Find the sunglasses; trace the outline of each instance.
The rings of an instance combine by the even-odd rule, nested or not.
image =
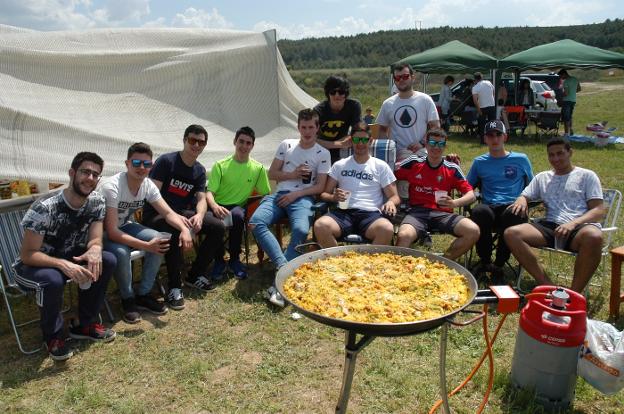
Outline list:
[[[446,145],[446,141],[437,141],[429,139],[428,142],[428,144],[432,147],[444,148]]]
[[[91,176],[94,178],[93,179],[97,180],[101,177],[101,173],[88,169],[84,169],[80,168],[82,169],[78,169],[78,172],[87,177]]]
[[[207,142],[207,140],[201,140],[194,138],[187,138],[187,141],[191,146],[198,145],[201,147],[202,147],[206,146]]]
[[[366,144],[369,142],[370,138],[371,137],[352,137],[352,142],[355,144],[360,144],[358,143]]]
[[[132,158],[131,163],[134,168],[139,168],[142,164],[144,168],[147,169],[151,168],[153,164],[152,161],[148,160],[133,159]]]
[[[408,80],[411,76],[411,74],[407,73],[403,74],[395,75],[393,77],[395,81]]]
[[[342,95],[346,95],[346,90],[342,89],[335,89],[329,92],[330,95],[335,95],[337,94]]]

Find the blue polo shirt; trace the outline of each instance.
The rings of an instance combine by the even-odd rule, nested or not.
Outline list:
[[[479,187],[482,195],[482,203],[490,205],[504,205],[513,203],[523,190],[533,178],[532,167],[528,157],[522,153],[509,152],[509,154],[503,157],[493,157],[488,153],[482,155],[475,158],[466,178],[473,187]]]

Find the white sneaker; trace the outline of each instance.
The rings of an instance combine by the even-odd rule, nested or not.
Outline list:
[[[285,307],[285,302],[282,296],[276,288],[275,286],[271,286],[267,291],[268,299],[269,302],[277,306],[281,307]]]

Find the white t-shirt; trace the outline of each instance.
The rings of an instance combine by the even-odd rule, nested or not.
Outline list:
[[[311,183],[304,184],[301,179],[288,180],[279,182],[277,187],[277,191],[298,191],[315,185],[317,180],[318,174],[328,174],[331,163],[329,151],[317,143],[312,147],[308,149],[304,149],[299,145],[300,139],[286,139],[280,143],[275,155],[276,159],[284,161],[281,171],[288,172],[293,172],[299,165],[307,163],[312,171]]]
[[[401,150],[415,143],[422,143],[425,137],[428,122],[439,120],[439,116],[434,102],[429,95],[416,91],[414,91],[413,95],[406,99],[400,98],[398,94],[391,96],[384,101],[379,112],[377,119],[377,123],[389,128],[389,137],[397,142],[397,150]]]
[[[128,188],[127,172],[120,172],[110,177],[106,178],[99,185],[98,191],[103,194],[105,199],[107,208],[116,208],[118,213],[118,228],[131,220],[135,211],[143,207],[146,201],[149,203],[155,202],[162,198],[158,187],[148,178],[144,179],[136,195],[133,195]]]
[[[588,200],[603,199],[602,188],[598,177],[593,171],[579,167],[575,167],[570,173],[565,175],[556,175],[552,170],[538,173],[521,194],[530,200],[542,200],[546,208],[546,220],[560,225],[571,221],[585,214],[588,210],[587,204]]]
[[[479,108],[491,107],[495,106],[494,91],[494,86],[490,81],[482,80],[472,87],[472,95],[478,95]]]
[[[384,198],[383,188],[389,185],[396,180],[392,170],[385,161],[372,157],[365,163],[361,164],[357,163],[352,155],[336,162],[331,168],[329,176],[337,181],[337,187],[351,192],[349,203],[349,208],[371,211],[379,210],[383,204]]]

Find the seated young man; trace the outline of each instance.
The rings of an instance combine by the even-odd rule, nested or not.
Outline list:
[[[443,255],[448,258],[454,260],[469,250],[475,244],[479,237],[479,227],[471,220],[460,215],[453,213],[453,209],[470,204],[476,200],[472,188],[458,165],[444,159],[443,155],[447,140],[447,133],[442,129],[436,128],[428,131],[425,143],[427,157],[412,156],[403,161],[395,172],[397,179],[409,181],[409,203],[411,208],[399,228],[397,246],[409,247],[417,239],[425,237],[429,230],[436,229],[453,235],[457,237]],[[456,200],[448,196],[453,189],[461,192],[462,196]],[[442,191],[446,194],[436,196],[436,192]]]
[[[250,225],[259,246],[266,252],[277,270],[300,254],[294,248],[303,242],[308,235],[314,200],[314,196],[321,193],[325,187],[328,172],[330,168],[330,152],[316,142],[319,125],[319,115],[313,109],[302,109],[298,115],[298,123],[299,139],[287,139],[281,142],[269,169],[269,178],[276,180],[278,184],[276,192],[265,197],[251,218]],[[286,251],[282,252],[281,247],[269,227],[284,217],[288,217],[291,230],[291,238]],[[275,286],[271,286],[267,292],[270,303],[283,307],[285,303]]]
[[[78,324],[70,327],[69,334],[71,338],[105,342],[113,341],[117,333],[97,323],[98,314],[104,302],[107,286],[116,264],[116,257],[112,254],[102,250],[102,238],[105,202],[101,194],[94,191],[101,175],[104,163],[101,157],[92,152],[81,152],[74,157],[69,172],[70,184],[64,191],[50,193],[34,202],[25,215],[21,223],[24,230],[24,236],[19,257],[15,265],[18,283],[27,289],[36,289],[41,318],[40,325],[49,355],[54,360],[65,360],[73,356],[73,350],[66,344],[63,331],[64,321],[61,313],[64,288],[68,279],[81,285],[78,296]]]
[[[533,178],[531,163],[525,154],[508,151],[504,148],[507,137],[505,126],[500,120],[486,122],[484,139],[489,152],[475,158],[467,176],[467,180],[474,188],[479,187],[481,191],[482,201],[471,209],[471,219],[480,227],[480,237],[476,244],[476,250],[480,260],[480,266],[473,271],[475,275],[489,273],[493,281],[502,279],[504,266],[511,254],[503,238],[503,232],[508,227],[526,222],[526,218],[513,213],[509,207]],[[492,263],[493,238],[492,234],[495,230],[498,234],[498,245],[494,262]]]
[[[128,323],[138,323],[141,319],[138,309],[146,310],[159,316],[167,312],[167,307],[150,295],[154,283],[164,254],[169,250],[169,240],[162,239],[157,231],[132,221],[135,212],[148,203],[172,226],[180,231],[179,244],[191,249],[192,243],[190,232],[182,220],[167,204],[163,199],[158,188],[148,177],[152,164],[152,152],[148,144],[137,142],[128,148],[126,164],[127,171],[118,173],[102,182],[99,189],[106,199],[106,216],[104,222],[105,235],[104,249],[114,254],[117,259],[117,265],[114,273],[120,292],[124,314],[123,319]],[[132,267],[129,255],[133,249],[146,251],[142,269],[141,283],[135,296],[132,286]]]
[[[346,209],[335,210],[328,213],[316,221],[314,225],[314,233],[319,244],[324,248],[336,246],[338,238],[342,235],[357,233],[375,244],[390,245],[394,232],[393,224],[384,215],[392,216],[396,215],[396,206],[400,203],[392,170],[384,161],[370,156],[369,149],[371,141],[369,127],[365,122],[359,122],[352,129],[353,156],[337,161],[330,170],[324,192],[320,196],[321,200],[329,202],[344,202],[348,197],[348,205]],[[387,200],[384,204],[384,194]]]
[[[598,177],[593,171],[574,166],[571,161],[573,152],[568,141],[560,137],[555,137],[547,143],[548,160],[554,169],[537,174],[510,208],[514,214],[527,215],[528,201],[543,200],[546,210],[546,215],[544,219],[534,223],[526,223],[508,228],[504,233],[505,240],[511,251],[518,261],[535,279],[539,285],[553,285],[530,247],[555,247],[577,252],[571,289],[577,292],[583,291],[600,262],[602,246],[601,222],[604,212],[602,188]]]
[[[206,217],[206,221],[209,226],[225,227],[223,219],[231,215],[232,222],[229,232],[229,260],[228,267],[236,279],[245,279],[248,271],[240,261],[241,246],[243,235],[245,215],[245,206],[254,189],[259,195],[265,195],[270,193],[270,187],[267,172],[263,165],[249,156],[255,144],[255,132],[250,127],[245,126],[236,131],[234,139],[235,153],[215,163],[212,168],[208,184],[208,190],[206,194],[209,211]],[[222,242],[217,248],[214,265],[211,274],[212,279],[219,280],[223,275],[227,266],[224,260],[225,247]]]

